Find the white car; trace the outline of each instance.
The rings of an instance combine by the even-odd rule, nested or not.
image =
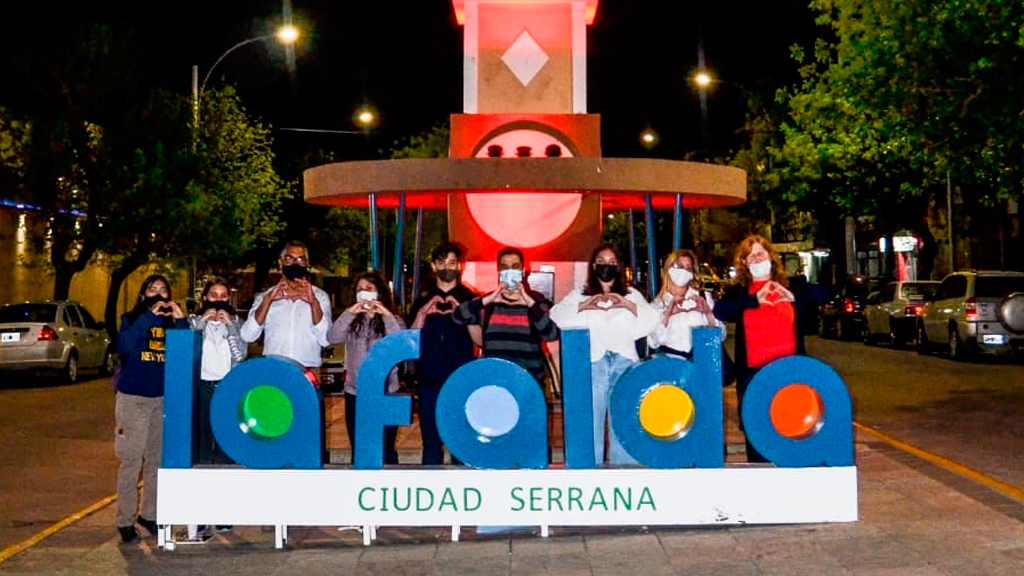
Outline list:
[[[927,296],[932,295],[940,283],[936,281],[896,281],[887,284],[868,297],[864,311],[865,320],[864,339],[867,344],[879,342],[889,342],[892,346],[897,347],[909,342],[916,342],[917,332],[917,320],[927,302]]]
[[[935,349],[945,348],[953,359],[961,360],[973,353],[1000,353],[1024,350],[1024,273],[1008,271],[978,271],[968,270],[951,273],[943,279],[934,296],[926,305],[918,321],[918,351],[925,354]]]
[[[97,369],[103,375],[111,374],[116,363],[116,353],[103,323],[96,322],[91,314],[79,303],[67,301],[49,301],[45,302],[10,304],[0,307],[0,371],[43,372],[56,374],[64,383],[75,383],[78,379],[80,369]]]

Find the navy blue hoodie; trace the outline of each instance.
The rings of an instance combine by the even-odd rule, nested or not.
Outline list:
[[[147,310],[136,318],[134,322],[130,322],[127,313],[123,316],[117,346],[121,364],[121,372],[116,385],[118,391],[127,394],[148,397],[160,397],[164,395],[165,330],[169,328],[190,328],[187,319],[183,318],[176,321],[168,317],[155,315],[151,310]]]

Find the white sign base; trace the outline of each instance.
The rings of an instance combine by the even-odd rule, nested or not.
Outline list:
[[[546,536],[548,526],[697,525],[775,524],[857,521],[858,517],[857,467],[779,468],[768,466],[732,465],[726,468],[661,470],[645,468],[582,470],[481,470],[462,468],[395,468],[369,471],[338,468],[315,470],[256,470],[237,468],[160,469],[157,520],[159,525],[277,525],[276,546],[286,543],[288,525],[321,526],[363,526],[364,544],[372,541],[379,526],[453,526],[453,540],[457,540],[459,525],[541,526]],[[160,544],[173,548],[168,529],[160,534]]]

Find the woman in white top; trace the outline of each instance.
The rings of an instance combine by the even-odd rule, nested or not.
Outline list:
[[[701,286],[695,275],[697,260],[695,253],[687,249],[681,249],[673,252],[666,258],[661,277],[661,290],[652,302],[652,307],[660,313],[660,320],[647,338],[652,355],[662,355],[688,358],[692,357],[692,329],[700,327],[718,327],[721,332],[720,340],[724,341],[726,334],[725,325],[713,316],[714,301],[711,295],[703,291]]]
[[[590,333],[595,461],[596,466],[603,466],[605,453],[604,439],[610,394],[615,381],[629,368],[639,361],[635,341],[646,337],[658,321],[659,316],[639,292],[626,286],[618,254],[613,245],[604,243],[594,251],[590,259],[586,286],[570,293],[550,310],[550,317],[561,329],[588,328]],[[634,463],[613,434],[609,434],[609,459],[612,464]]]
[[[200,378],[195,387],[194,401],[196,429],[194,439],[196,462],[206,464],[234,464],[233,460],[225,454],[214,438],[211,425],[210,406],[215,388],[231,369],[247,357],[247,346],[239,334],[239,320],[231,304],[231,293],[227,280],[213,276],[206,283],[202,292],[202,305],[198,312],[188,317],[191,328],[202,333],[202,351],[200,371]],[[207,525],[188,525],[188,540],[202,542],[210,538],[212,533]],[[232,529],[232,525],[217,525],[219,531],[228,531]]]
[[[234,462],[219,448],[213,437],[210,421],[210,403],[215,387],[233,367],[245,359],[247,354],[247,345],[239,335],[239,321],[230,302],[231,295],[228,282],[222,278],[214,277],[207,281],[202,292],[202,305],[197,313],[189,316],[189,324],[193,330],[202,332],[202,356],[199,381],[196,388],[195,405],[198,425],[196,437],[197,463],[229,464]]]

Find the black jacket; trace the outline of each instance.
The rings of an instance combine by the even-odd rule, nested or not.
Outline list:
[[[467,327],[455,324],[452,313],[427,315],[420,333],[420,358],[416,372],[419,385],[431,385],[440,386],[455,370],[474,359],[474,346]],[[478,295],[467,287],[460,283],[447,293],[441,291],[436,284],[432,286],[414,302],[409,317],[411,326],[421,308],[433,298],[439,295],[443,298],[451,296],[460,304],[474,298]]]

